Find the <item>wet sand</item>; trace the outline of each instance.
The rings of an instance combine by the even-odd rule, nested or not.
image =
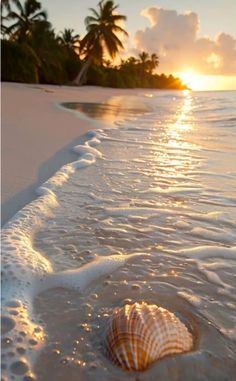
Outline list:
[[[137,90],[112,89],[96,87],[77,87],[8,83],[2,83],[2,190],[1,194],[2,210],[2,226],[21,208],[36,197],[35,190],[65,163],[75,160],[76,156],[69,149],[77,144],[79,137],[95,127],[88,120],[77,117],[75,113],[66,111],[57,106],[60,102],[83,102],[98,103],[106,101],[113,96],[126,95],[135,95]]]

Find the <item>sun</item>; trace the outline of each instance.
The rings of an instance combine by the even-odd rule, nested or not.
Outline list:
[[[191,89],[196,91],[217,90],[236,90],[236,76],[211,75],[201,74],[191,69],[187,69],[175,74],[182,80],[182,82],[186,85]]]
[[[206,85],[204,76],[201,75],[195,72],[191,69],[189,69],[185,71],[179,73],[179,75],[182,80],[190,89],[195,90],[201,90],[205,89]]]

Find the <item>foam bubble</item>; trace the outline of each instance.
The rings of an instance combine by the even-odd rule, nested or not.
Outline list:
[[[13,217],[5,226],[2,230],[2,261],[3,265],[2,280],[3,305],[2,328],[2,335],[9,335],[3,338],[3,354],[7,354],[9,360],[6,364],[6,368],[8,372],[13,378],[21,375],[25,375],[25,380],[34,377],[27,373],[34,361],[36,355],[43,343],[45,335],[44,330],[37,324],[37,320],[34,316],[32,310],[32,302],[35,295],[44,289],[50,287],[52,281],[47,282],[48,274],[52,274],[54,270],[51,262],[40,253],[34,249],[32,239],[34,233],[47,219],[53,215],[53,209],[58,208],[58,203],[56,193],[57,189],[65,183],[74,172],[77,169],[93,164],[102,154],[96,149],[90,146],[97,144],[99,139],[96,140],[96,135],[94,132],[91,136],[91,142],[87,141],[84,146],[76,146],[75,150],[80,156],[78,160],[72,163],[64,165],[54,176],[37,189],[38,198],[26,206]],[[70,286],[76,282],[76,280],[64,282]],[[10,346],[14,349],[10,353],[5,351]],[[96,274],[91,274],[88,279],[96,278]],[[57,281],[60,285],[61,276],[56,276]],[[11,356],[15,358],[14,362],[10,363]],[[23,354],[25,355],[25,360],[19,357]],[[84,279],[81,271],[80,277]]]
[[[16,350],[18,353],[22,355],[25,354],[26,350],[24,347],[17,347]]]
[[[12,344],[13,342],[11,338],[6,337],[2,339],[1,343],[1,347],[4,348],[9,348]],[[4,332],[3,333],[4,335]]]
[[[2,316],[1,319],[1,329],[3,334],[4,334],[12,330],[15,326],[15,322],[13,318],[6,316]]]
[[[11,370],[13,374],[18,375],[24,375],[29,369],[29,367],[26,361],[24,360],[18,360],[20,361],[13,362],[10,367]]]
[[[7,305],[5,306],[12,308],[18,308],[22,306],[22,304],[20,300],[11,300],[5,304]]]

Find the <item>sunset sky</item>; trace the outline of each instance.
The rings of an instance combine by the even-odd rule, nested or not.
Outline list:
[[[125,42],[126,49],[123,56],[135,55],[143,51],[159,54],[160,60],[160,65],[157,72],[171,73],[181,76],[188,85],[196,90],[236,89],[236,4],[235,0],[177,0],[152,0],[119,0],[114,2],[119,5],[118,12],[127,16],[127,21],[124,26],[129,33],[129,40]],[[98,0],[88,0],[84,1],[74,0],[59,2],[55,0],[42,0],[42,5],[48,12],[49,19],[55,27],[57,32],[66,28],[72,28],[82,37],[85,33],[84,19],[89,14],[88,7],[96,8]]]

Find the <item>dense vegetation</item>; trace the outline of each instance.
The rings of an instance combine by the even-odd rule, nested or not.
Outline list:
[[[118,24],[127,18],[123,15],[118,14],[117,10],[118,6],[109,0],[101,0],[98,4],[98,9],[90,9],[91,15],[85,19],[87,33],[82,39],[71,29],[65,29],[57,35],[47,17],[47,13],[42,8],[41,3],[37,0],[25,0],[24,5],[18,0],[2,0],[1,5],[1,25],[2,81],[9,81],[33,83],[70,84],[80,85],[84,84],[122,88],[144,87],[181,89],[185,87],[177,77],[154,74],[159,64],[159,59],[157,55],[143,52],[137,57],[131,57],[121,60],[120,65],[114,65],[108,58],[113,60],[124,47],[117,35],[117,31],[120,35],[128,36],[127,32]]]

